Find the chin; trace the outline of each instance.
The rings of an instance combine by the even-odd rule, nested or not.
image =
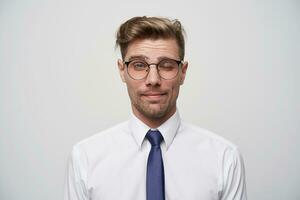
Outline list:
[[[166,108],[162,108],[161,107],[157,108],[147,108],[145,109],[141,108],[140,112],[145,116],[152,119],[160,119],[164,117],[168,114],[169,111],[167,107]]]
[[[166,114],[165,112],[153,112],[145,114],[149,116],[146,116],[153,119],[159,119],[163,118]]]

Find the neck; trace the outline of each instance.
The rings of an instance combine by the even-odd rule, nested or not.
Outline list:
[[[173,109],[169,112],[163,116],[158,118],[151,118],[144,115],[139,112],[135,109],[133,108],[132,110],[134,115],[144,123],[151,128],[155,129],[157,128],[171,117],[176,111],[176,107],[173,108],[175,109]]]

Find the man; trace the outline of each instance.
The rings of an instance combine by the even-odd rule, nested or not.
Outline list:
[[[131,102],[132,112],[130,120],[117,125],[76,144],[73,149],[66,181],[65,194],[65,200],[192,200],[246,200],[245,176],[243,162],[236,146],[222,138],[208,131],[181,121],[176,105],[180,87],[184,82],[187,70],[188,64],[184,59],[184,45],[183,28],[178,20],[170,20],[165,18],[149,17],[134,17],[121,25],[117,33],[116,45],[120,46],[122,58],[118,60],[118,67],[122,81],[127,85],[128,92]]]

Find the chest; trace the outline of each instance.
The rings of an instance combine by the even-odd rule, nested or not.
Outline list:
[[[218,198],[220,172],[218,160],[211,155],[195,151],[194,152],[176,151],[163,152],[163,156],[165,179],[165,186],[166,200],[180,200],[184,199],[195,200],[199,200],[203,199],[208,200],[217,200]],[[122,152],[114,153],[105,159],[100,161],[91,171],[88,180],[88,187],[89,195],[92,200],[112,200],[116,199],[129,200],[146,200],[146,172],[147,166],[148,150],[143,151],[129,152]]]

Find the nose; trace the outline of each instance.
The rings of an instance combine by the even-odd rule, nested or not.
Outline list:
[[[158,70],[156,66],[157,65],[150,65],[149,68],[149,72],[146,78],[146,85],[150,85],[154,86],[162,84],[161,83],[161,78],[158,72]]]

